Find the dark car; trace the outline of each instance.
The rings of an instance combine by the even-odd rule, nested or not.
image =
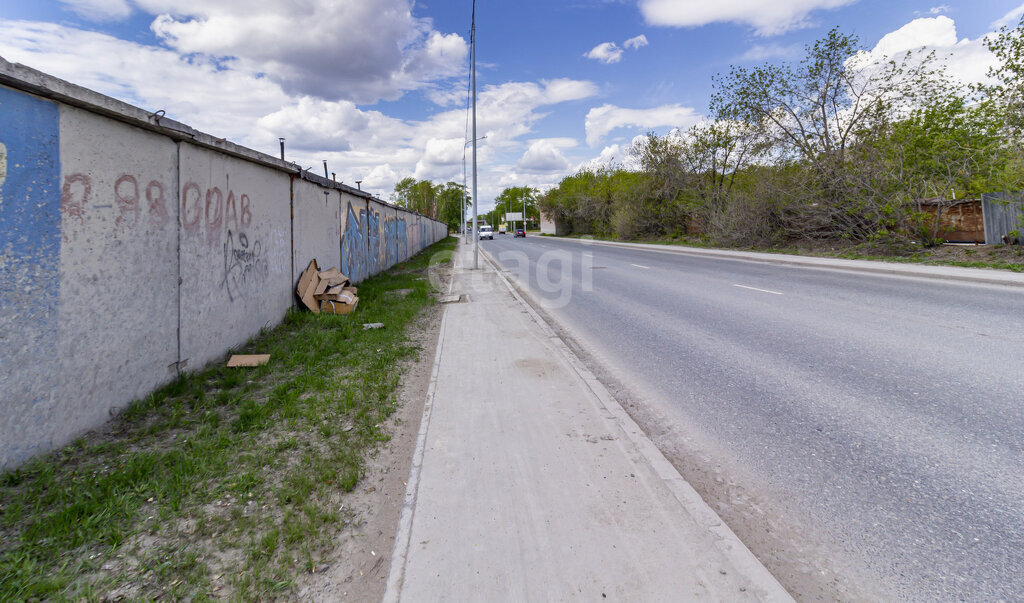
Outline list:
[[[525,239],[526,234],[524,228],[516,228],[514,232],[514,237],[524,237]]]

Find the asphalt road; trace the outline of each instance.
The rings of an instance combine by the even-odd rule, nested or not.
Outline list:
[[[794,595],[807,599],[822,597],[969,600],[1021,599],[1024,589],[1024,288],[865,274],[655,252],[533,237],[500,237],[480,243],[541,302],[540,306],[634,396],[633,412],[648,419],[645,426],[687,478]],[[652,420],[674,426],[662,431]]]

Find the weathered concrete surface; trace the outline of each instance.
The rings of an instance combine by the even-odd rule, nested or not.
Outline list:
[[[180,153],[181,203],[181,355],[190,367],[199,367],[222,354],[226,348],[243,343],[263,327],[277,325],[292,302],[289,179],[278,172],[204,149],[182,144]]]
[[[52,392],[54,403],[52,415],[45,419],[54,427],[53,441],[66,441],[81,430],[108,420],[111,410],[147,393],[156,385],[174,377],[177,354],[177,203],[178,178],[176,166],[177,144],[165,137],[62,104],[61,109],[60,148],[63,220],[59,267],[60,283],[52,291],[59,299],[59,337],[50,342],[52,354],[59,359],[58,381]]]
[[[693,491],[596,380],[567,351],[563,343],[512,294],[489,264],[477,272],[463,268],[472,263],[470,246],[462,246],[453,293],[468,294],[470,302],[447,305],[439,346],[438,360],[421,432],[421,449],[415,461],[384,600],[523,601],[580,600],[790,600],[787,593]]]
[[[0,60],[0,470],[65,443],[177,375],[180,370],[195,370],[280,320],[294,301],[294,270],[304,268],[311,254],[330,266],[351,262],[361,280],[444,236],[444,225],[373,199],[367,193],[305,173],[293,165],[22,66]],[[406,224],[421,223],[432,233],[407,244]],[[357,217],[348,236],[345,210],[351,207]],[[293,254],[293,210],[298,231]]]
[[[293,279],[297,279],[312,259],[316,259],[321,268],[340,267],[341,205],[341,198],[343,194],[335,190],[329,190],[307,181],[296,179],[292,184],[292,189],[294,208],[294,238]]]

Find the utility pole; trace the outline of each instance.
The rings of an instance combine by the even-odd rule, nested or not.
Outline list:
[[[475,24],[475,0],[473,0],[472,9],[471,31],[472,95],[472,135],[473,143],[472,164],[473,186],[472,196],[473,208],[473,215],[474,269],[479,269],[479,236],[477,223],[478,211],[478,203],[477,158],[477,133],[476,110],[476,47]]]

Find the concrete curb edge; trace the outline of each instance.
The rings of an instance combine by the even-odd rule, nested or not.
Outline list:
[[[384,603],[394,603],[400,600],[401,589],[404,581],[405,567],[410,544],[411,532],[414,519],[420,476],[425,450],[425,442],[429,427],[437,383],[441,356],[444,348],[444,337],[448,314],[446,304],[442,309],[442,317],[439,329],[439,336],[426,398],[409,475],[394,546],[383,599]],[[458,267],[453,258],[453,271],[449,283],[448,294],[450,295],[454,287],[455,273]]]

